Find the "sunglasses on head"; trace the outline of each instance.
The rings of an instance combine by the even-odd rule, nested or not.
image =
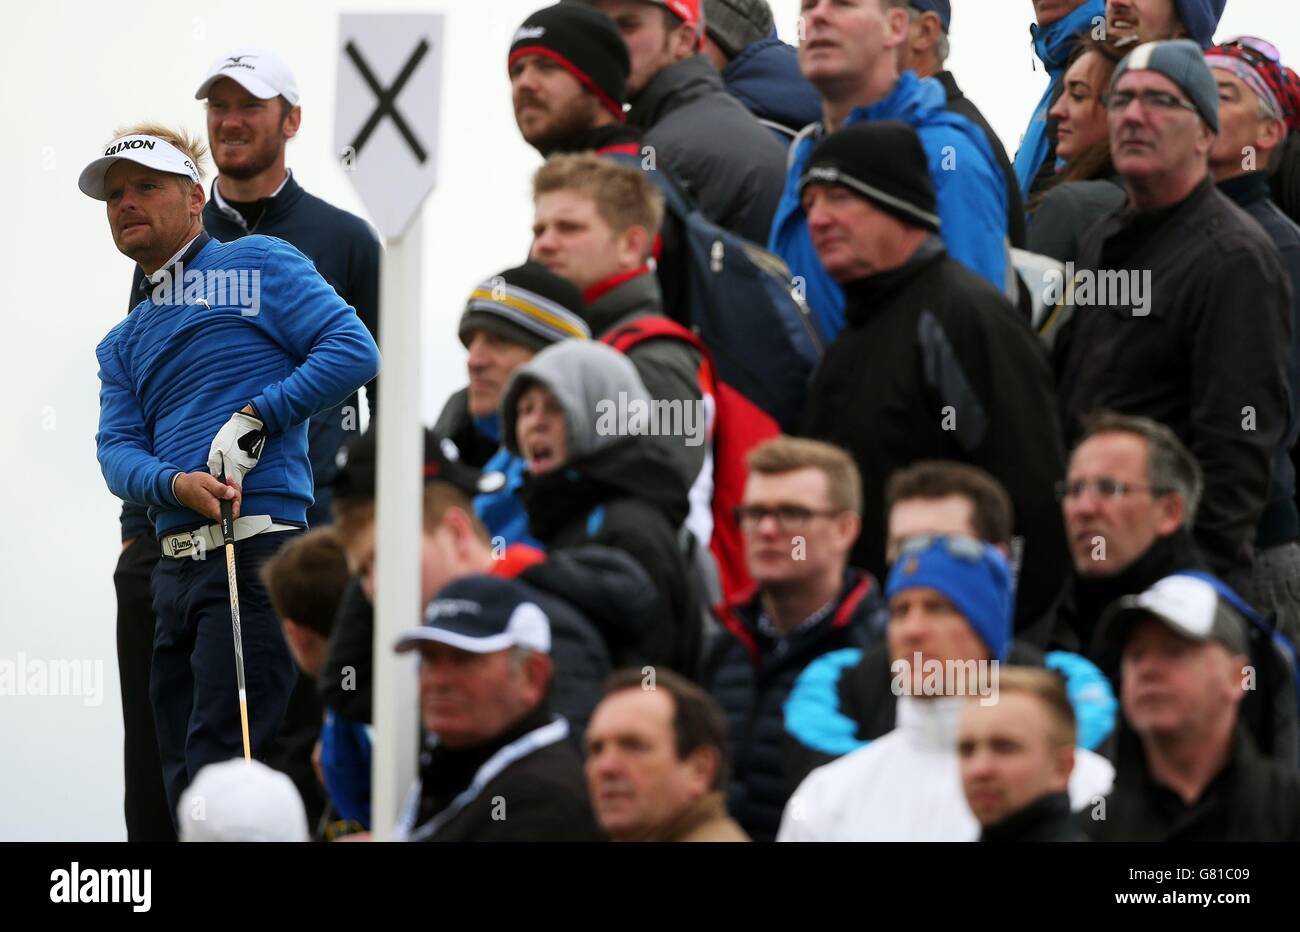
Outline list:
[[[1267,40],[1251,36],[1240,36],[1223,43],[1224,46],[1235,48],[1254,64],[1264,64],[1281,65],[1281,54],[1277,47]]]

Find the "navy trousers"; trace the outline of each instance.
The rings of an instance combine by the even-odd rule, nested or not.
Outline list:
[[[151,579],[156,626],[150,688],[167,799],[174,820],[182,793],[204,765],[242,756],[243,746],[225,551],[223,547],[206,553],[203,559],[160,558]],[[236,567],[252,756],[264,760],[283,719],[298,674],[259,572],[267,557],[303,531],[283,531],[258,535],[235,543]]]

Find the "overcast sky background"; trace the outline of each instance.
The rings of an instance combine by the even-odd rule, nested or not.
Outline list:
[[[9,45],[0,63],[11,140],[2,156],[9,216],[0,233],[11,338],[0,345],[0,473],[6,498],[0,552],[0,660],[86,660],[103,671],[99,705],[90,697],[1,696],[0,840],[124,840],[120,708],[115,653],[115,602],[112,575],[119,549],[118,503],[106,489],[94,454],[99,392],[94,347],[123,314],[132,265],[113,246],[102,205],[79,194],[75,177],[118,125],[150,118],[204,132],[204,113],[192,94],[213,60],[241,44],[277,49],[295,71],[303,101],[302,131],[289,149],[289,163],[305,189],[363,217],[366,213],[332,151],[338,12],[446,12],[439,186],[425,204],[422,414],[431,423],[449,392],[464,383],[464,353],[454,333],[464,299],[477,282],[524,259],[530,238],[529,180],[540,158],[517,136],[504,63],[512,31],[540,0],[490,0],[223,2],[211,12],[140,0],[110,4],[46,0],[5,9]],[[1012,152],[1046,81],[1030,47],[1031,0],[954,0],[951,69]],[[1230,0],[1219,37],[1251,32],[1271,37],[1286,55],[1300,56],[1300,23],[1280,0]],[[779,30],[786,39],[794,37],[798,0],[773,0]],[[387,84],[400,63],[390,63],[378,75]]]

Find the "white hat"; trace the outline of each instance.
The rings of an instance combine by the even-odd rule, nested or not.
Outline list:
[[[275,53],[265,49],[247,47],[238,49],[215,61],[209,69],[207,76],[195,93],[195,99],[201,100],[207,98],[212,85],[222,78],[228,77],[237,82],[255,96],[264,100],[282,95],[291,105],[297,105],[300,99],[295,79],[287,64]]]
[[[148,135],[128,135],[113,140],[105,149],[102,155],[89,163],[80,174],[77,184],[83,193],[97,200],[107,200],[107,195],[104,189],[105,176],[112,164],[121,159],[127,159],[156,170],[186,176],[196,183],[200,180],[197,166],[185,153],[161,138]]]
[[[290,778],[260,762],[238,758],[204,766],[182,795],[177,812],[181,842],[301,842],[309,840],[306,814],[301,797]]]
[[[1217,641],[1236,654],[1249,654],[1249,644],[1242,616],[1207,580],[1187,574],[1174,574],[1160,580],[1143,592],[1118,599],[1103,614],[1099,622],[1100,637],[1110,644],[1122,648],[1132,623],[1145,617],[1153,616],[1184,637],[1199,642]]]

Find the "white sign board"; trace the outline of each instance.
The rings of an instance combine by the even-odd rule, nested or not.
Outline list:
[[[444,18],[442,14],[341,14],[339,22],[339,52],[334,135],[335,150],[381,235],[390,240],[401,237],[435,183],[439,130]]]

